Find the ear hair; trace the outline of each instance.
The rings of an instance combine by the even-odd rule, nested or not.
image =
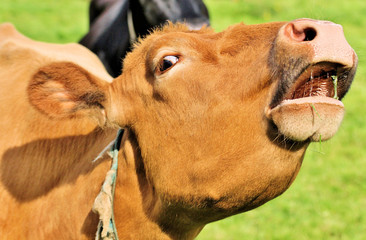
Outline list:
[[[41,112],[53,118],[73,117],[80,114],[85,115],[85,111],[90,113],[92,109],[92,115],[95,115],[95,110],[104,116],[104,106],[106,99],[106,84],[81,67],[71,62],[55,62],[39,69],[33,76],[28,87],[29,102]]]

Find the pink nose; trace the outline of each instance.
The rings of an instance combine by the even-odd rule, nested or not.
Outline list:
[[[309,19],[299,19],[288,23],[281,29],[283,35],[289,42],[289,44],[297,44],[308,45],[312,49],[314,53],[312,61],[315,63],[327,61],[328,62],[336,62],[350,67],[354,65],[354,58],[355,54],[354,51],[345,39],[342,26],[328,21],[321,21]]]

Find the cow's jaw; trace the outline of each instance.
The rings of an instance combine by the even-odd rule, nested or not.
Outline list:
[[[318,141],[327,140],[333,136],[337,131],[342,121],[344,114],[344,106],[340,99],[342,99],[348,90],[349,86],[354,74],[352,68],[343,66],[335,63],[317,63],[306,68],[288,89],[287,91],[281,93],[281,98],[277,98],[266,110],[266,116],[274,122],[280,133],[289,138],[296,141],[304,141],[308,139],[312,141]]]

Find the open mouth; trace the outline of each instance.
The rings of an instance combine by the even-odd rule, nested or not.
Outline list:
[[[340,64],[336,63],[323,62],[308,66],[300,75],[294,83],[289,87],[287,91],[280,93],[281,97],[279,97],[271,103],[270,107],[273,108],[280,104],[284,101],[298,99],[308,97],[314,97],[319,96],[333,98],[338,100],[342,99],[348,90],[349,86],[350,69],[345,67]]]
[[[280,133],[293,140],[298,141],[304,141],[308,139],[312,141],[320,141],[329,139],[335,134],[343,118],[344,112],[344,108],[343,104],[340,100],[344,97],[349,88],[353,78],[352,68],[346,67],[338,63],[324,62],[311,65],[304,69],[295,80],[281,88],[287,90],[278,90],[276,96],[266,111],[266,116],[274,122]]]
[[[305,71],[295,85],[294,90],[290,90],[287,96],[285,96],[285,100],[288,99],[296,99],[305,97],[320,96],[338,98],[337,88],[338,84],[338,77],[336,67],[327,66],[327,68],[323,68],[318,65],[310,68]]]

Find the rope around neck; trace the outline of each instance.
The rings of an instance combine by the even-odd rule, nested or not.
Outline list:
[[[100,192],[96,198],[94,202],[92,210],[99,215],[99,222],[96,234],[95,240],[118,240],[118,236],[117,231],[115,224],[114,213],[113,205],[117,174],[118,164],[118,154],[120,147],[122,137],[123,133],[123,129],[119,129],[116,139],[112,147],[110,152],[113,158],[112,163],[111,169],[108,171]]]

